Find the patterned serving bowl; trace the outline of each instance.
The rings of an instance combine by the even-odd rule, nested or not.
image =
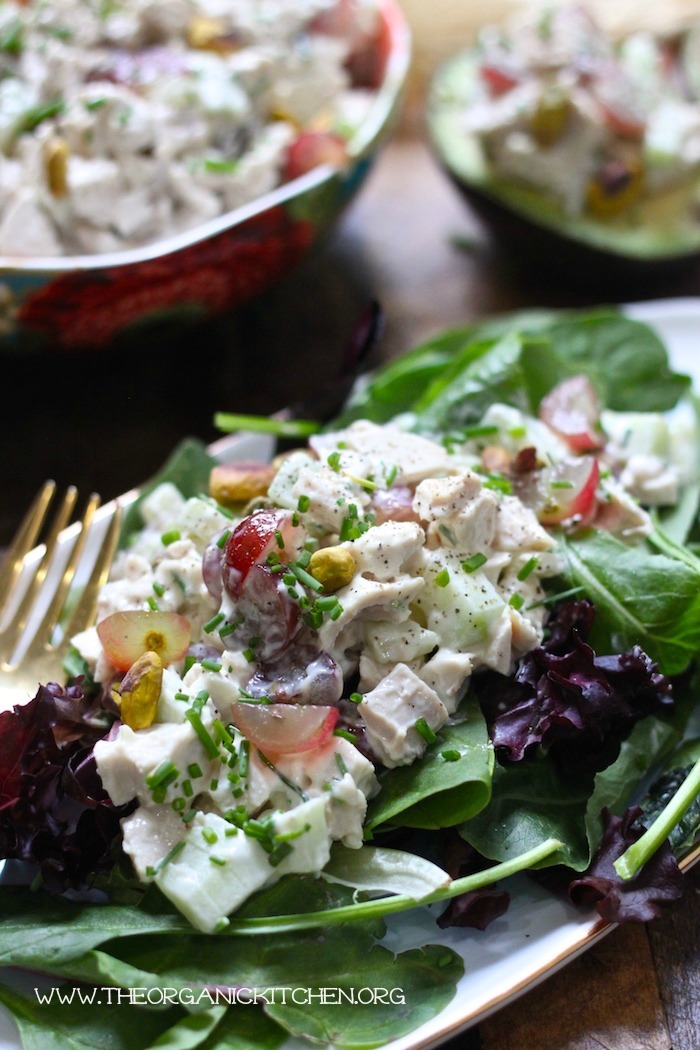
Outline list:
[[[275,284],[298,264],[335,223],[362,184],[378,152],[391,135],[400,111],[411,58],[411,41],[407,22],[395,0],[379,0],[380,25],[374,58],[376,93],[367,116],[347,142],[347,161],[340,168],[324,164],[227,213],[182,233],[139,248],[109,253],[40,258],[0,256],[0,349],[7,350],[85,351],[105,347],[155,321],[193,321],[227,313]]]

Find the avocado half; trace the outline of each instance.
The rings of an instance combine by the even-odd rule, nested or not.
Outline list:
[[[620,216],[604,221],[588,215],[570,216],[555,201],[523,185],[499,179],[490,168],[478,139],[463,128],[463,116],[472,99],[477,77],[477,62],[472,51],[458,54],[438,68],[430,87],[427,104],[427,121],[432,149],[444,170],[491,233],[495,245],[517,265],[534,268],[559,282],[575,281],[577,286],[600,287],[610,296],[613,291],[645,293],[666,286],[700,265],[700,177],[663,193],[641,199]]]

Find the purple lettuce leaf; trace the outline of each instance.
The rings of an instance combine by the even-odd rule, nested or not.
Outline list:
[[[550,624],[550,633],[547,641],[520,660],[513,679],[490,671],[474,682],[498,758],[504,764],[532,757],[541,749],[549,752],[561,771],[570,776],[582,776],[602,770],[618,756],[620,744],[638,720],[648,714],[665,712],[672,704],[671,684],[638,645],[622,655],[598,656],[586,641],[594,620],[594,608],[588,601],[562,603]]]
[[[618,818],[605,809],[601,812],[605,827],[600,847],[586,873],[569,884],[568,893],[572,902],[578,906],[596,908],[603,919],[609,922],[647,922],[659,915],[663,907],[680,898],[683,893],[684,879],[667,840],[632,880],[623,880],[616,872],[613,864],[644,832],[644,827],[637,821],[642,813],[641,807],[630,807]]]
[[[26,861],[38,866],[43,885],[52,892],[86,888],[96,874],[109,870],[114,862],[114,845],[119,835],[119,820],[134,807],[114,807],[101,785],[93,753],[93,744],[107,733],[109,725],[96,711],[77,684],[64,688],[54,683],[40,687],[33,700],[0,714],[0,858]]]

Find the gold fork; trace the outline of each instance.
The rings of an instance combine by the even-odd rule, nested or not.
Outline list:
[[[90,625],[95,617],[99,589],[105,581],[116,550],[121,513],[117,504],[107,520],[99,523],[94,519],[101,500],[95,493],[90,496],[80,520],[68,527],[77,499],[77,490],[72,486],[67,489],[49,524],[43,545],[33,550],[45,524],[56,487],[54,481],[47,481],[38,493],[20,525],[0,566],[0,710],[34,697],[40,683],[63,680],[62,659],[73,636]],[[90,564],[89,574],[59,639],[55,641],[56,627],[72,583],[79,581]],[[99,545],[92,562],[89,547],[95,547],[95,536]]]

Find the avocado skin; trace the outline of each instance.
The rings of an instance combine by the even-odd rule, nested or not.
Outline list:
[[[455,137],[459,135],[459,115],[470,100],[475,74],[475,51],[468,50],[457,53],[436,69],[427,92],[426,121],[430,148],[437,163],[450,179],[490,234],[493,245],[507,267],[514,269],[524,283],[543,280],[564,292],[574,290],[605,297],[608,301],[695,291],[700,262],[700,219],[690,219],[678,244],[673,237],[659,238],[658,251],[639,252],[623,241],[617,248],[614,230],[606,230],[603,222],[597,226],[603,235],[589,239],[568,231],[564,215],[559,223],[550,216],[544,223],[511,200],[501,198],[497,188],[490,190],[492,180],[486,171],[476,172],[471,180],[471,164]]]
[[[488,231],[495,248],[516,271],[519,277],[547,281],[561,289],[574,289],[611,298],[642,298],[665,292],[679,292],[678,285],[681,280],[686,286],[700,268],[700,251],[656,258],[644,258],[602,249],[569,237],[552,228],[544,227],[458,178],[447,166],[441,163],[441,167]]]

